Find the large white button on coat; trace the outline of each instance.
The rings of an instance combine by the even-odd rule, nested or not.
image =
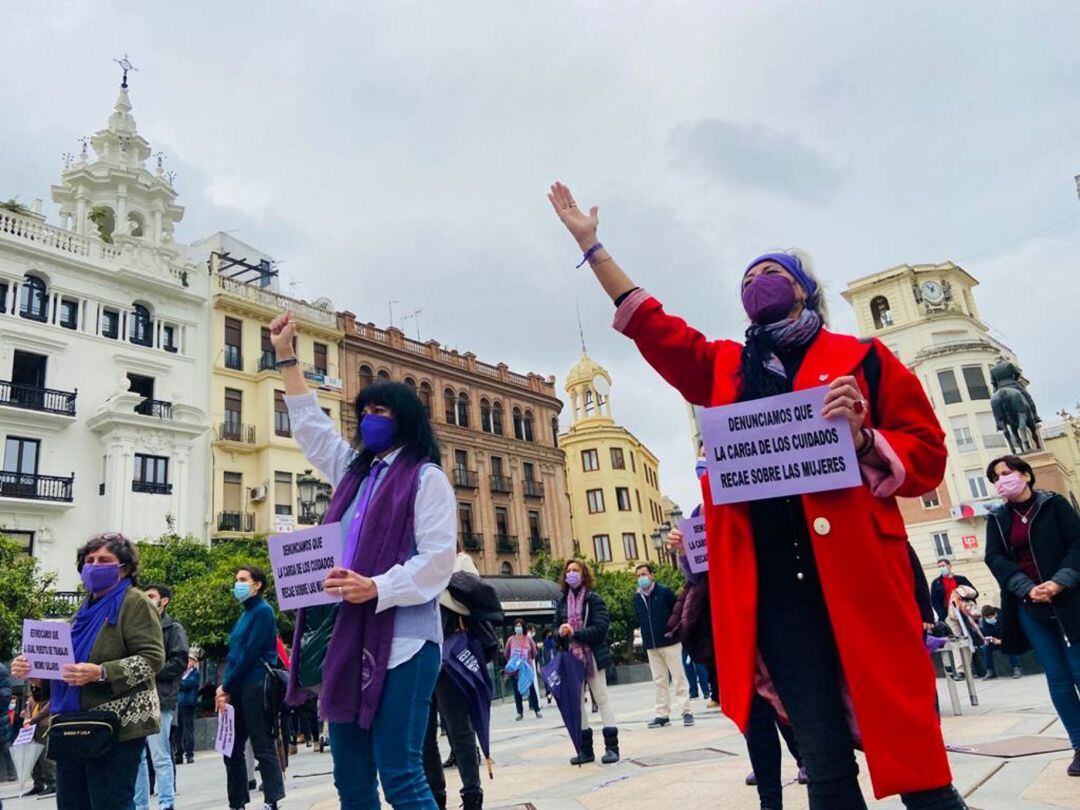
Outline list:
[[[819,535],[823,536],[829,534],[831,530],[831,526],[830,521],[823,517],[820,517],[814,520],[813,525],[814,531]]]

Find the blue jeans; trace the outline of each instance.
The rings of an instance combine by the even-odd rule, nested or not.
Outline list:
[[[175,711],[162,709],[161,714],[161,728],[159,733],[146,737],[155,772],[156,790],[159,808],[173,808],[175,804],[174,787],[174,768],[170,743],[170,732]],[[135,785],[134,804],[136,810],[150,810],[150,791],[148,765],[145,755],[140,757],[139,770]]]
[[[1000,652],[1000,648],[996,645],[988,643],[981,647],[984,666],[988,675],[997,676],[994,660],[994,651]],[[1020,667],[1020,661],[1019,656],[1013,655],[1007,655],[1008,659],[1010,670],[1014,670]],[[1005,653],[1000,654],[1005,655]]]
[[[1066,641],[1060,626],[1056,621],[1045,623],[1036,619],[1022,605],[1019,611],[1020,625],[1033,649],[1036,658],[1045,671],[1051,699],[1074,748],[1080,748],[1080,656],[1080,645],[1069,645]]]
[[[434,686],[441,667],[440,646],[429,642],[409,661],[387,672],[378,709],[370,730],[363,730],[357,723],[329,723],[329,736],[334,766],[334,782],[339,795],[341,810],[366,810],[380,807],[378,788],[380,783],[387,802],[396,810],[436,810],[436,805],[423,768],[423,746]]]
[[[684,670],[689,684],[689,694],[691,699],[696,699],[700,696],[706,698],[710,698],[710,684],[708,670],[703,664],[694,663],[684,647],[681,653]]]

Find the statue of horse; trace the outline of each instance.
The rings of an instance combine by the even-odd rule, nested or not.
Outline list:
[[[998,431],[1005,435],[1012,453],[1018,455],[1041,449],[1041,441],[1039,437],[1035,416],[1027,399],[1020,389],[1009,387],[1000,387],[991,398],[991,406]]]

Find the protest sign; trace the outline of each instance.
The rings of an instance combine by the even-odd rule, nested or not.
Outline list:
[[[23,624],[22,652],[29,660],[31,665],[30,678],[60,680],[62,666],[75,663],[71,635],[71,626],[65,622],[56,621],[24,619]]]
[[[683,542],[684,554],[687,560],[691,573],[700,573],[708,571],[708,559],[706,543],[705,518],[703,514],[680,521],[679,528],[683,535]]]
[[[820,416],[828,387],[822,386],[788,394],[706,409],[700,416],[713,505],[719,505],[848,488],[861,485],[861,476],[849,424],[841,418],[824,419]]]
[[[224,756],[230,757],[234,748],[235,736],[235,708],[230,704],[225,704],[223,710],[217,714],[217,729],[214,750]]]
[[[268,540],[269,554],[275,580],[275,586],[279,607],[286,610],[341,602],[341,596],[325,594],[322,584],[329,570],[340,565],[342,544],[341,523],[333,523],[289,533],[270,536]]]
[[[28,744],[33,741],[34,736],[36,729],[36,724],[32,724],[21,727],[16,738],[12,743],[12,746],[18,746]]]

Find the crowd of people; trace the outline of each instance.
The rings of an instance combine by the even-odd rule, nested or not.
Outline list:
[[[928,584],[906,536],[895,498],[919,496],[939,485],[946,461],[943,434],[918,380],[882,345],[828,332],[823,292],[803,256],[794,252],[765,254],[749,263],[741,279],[741,298],[751,323],[744,343],[708,340],[634,284],[597,239],[598,211],[581,211],[567,187],[556,183],[549,198],[616,308],[615,327],[634,341],[644,358],[691,403],[708,407],[758,399],[825,383],[823,415],[851,429],[863,484],[849,489],[716,506],[710,498],[709,464],[699,461],[708,555],[708,573],[691,571],[678,529],[669,535],[684,583],[676,590],[663,585],[653,564],[638,565],[633,603],[638,637],[653,678],[654,715],[647,729],[695,725],[692,698],[718,705],[744,734],[762,810],[781,810],[781,740],[797,764],[812,810],[865,809],[854,751],[864,751],[876,796],[899,794],[905,808],[956,810],[967,806],[954,788],[941,734],[929,638],[946,635],[980,652],[986,678],[997,677],[997,653],[1018,678],[1021,654],[1031,648],[1045,673],[1051,698],[1077,754],[1067,772],[1080,776],[1080,517],[1064,497],[1035,487],[1035,473],[1023,458],[1006,455],[986,470],[1002,501],[987,522],[986,563],[1000,587],[1000,607],[981,605],[974,585],[941,559],[939,575]],[[245,809],[258,785],[265,810],[275,810],[285,796],[284,770],[298,742],[330,747],[334,783],[343,809],[379,807],[380,795],[394,808],[446,808],[446,767],[457,767],[465,809],[483,807],[482,760],[490,767],[490,665],[499,659],[520,720],[543,717],[541,695],[557,704],[576,752],[569,763],[613,765],[621,760],[620,729],[607,681],[613,661],[610,612],[586,560],[565,560],[551,628],[514,620],[500,639],[498,599],[458,544],[455,500],[427,414],[413,388],[383,381],[364,388],[355,402],[359,433],[347,440],[319,406],[296,361],[294,317],[284,312],[269,327],[295,440],[334,488],[324,523],[340,526],[341,560],[322,584],[340,603],[298,611],[291,645],[279,638],[269,576],[257,565],[238,566],[230,590],[241,607],[221,665],[220,685],[169,610],[174,593],[165,582],[142,586],[136,545],[117,533],[96,534],[79,549],[75,563],[87,595],[71,620],[75,662],[52,681],[32,680],[18,720],[0,719],[0,739],[25,722],[48,747],[33,775],[33,794],[55,793],[59,810],[139,810],[176,807],[176,767],[194,762],[196,705],[211,688],[214,712],[235,717],[235,741],[225,760],[227,807]],[[11,679],[28,680],[31,663],[22,654],[0,673],[0,702],[11,703]],[[439,728],[449,737],[450,760],[440,760]],[[474,664],[472,685],[453,663]],[[951,674],[965,678],[963,660],[953,660]],[[5,743],[0,768],[12,768]]]

